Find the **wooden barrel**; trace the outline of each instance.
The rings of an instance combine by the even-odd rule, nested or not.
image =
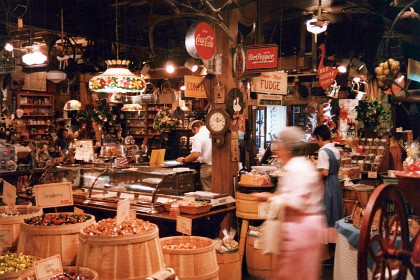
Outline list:
[[[236,192],[236,216],[241,218],[254,220],[255,219],[261,219],[258,215],[259,204],[260,202],[259,200],[250,194],[243,193],[239,192]]]
[[[220,253],[218,252],[216,253],[217,261],[219,268],[219,279],[222,280],[241,280],[242,278],[242,265],[241,258],[238,250],[235,252]]]
[[[32,255],[42,258],[46,258],[60,253],[63,266],[64,265],[74,265],[76,262],[76,258],[79,245],[79,232],[86,226],[95,223],[95,216],[90,215],[92,218],[82,223],[60,225],[56,226],[44,226],[32,225],[24,223],[21,223],[21,232],[18,243],[17,252],[22,252],[23,254]],[[64,214],[73,214],[71,213],[61,213]]]
[[[172,237],[161,238],[162,250],[166,266],[174,269],[177,275],[180,280],[186,280],[199,279],[203,280],[208,279],[219,279],[219,267],[217,263],[216,250],[215,251],[214,241],[208,238],[195,236],[174,236]],[[197,248],[187,249],[176,249],[176,246],[181,244],[194,246]],[[174,249],[170,249],[165,245],[174,245]]]
[[[10,234],[9,238],[11,242],[11,246],[0,247],[0,254],[4,253],[8,251],[15,252],[17,247],[18,240],[20,235],[20,225],[24,219],[34,217],[32,216],[37,216],[42,214],[42,208],[30,205],[26,206],[22,205],[17,205],[14,209],[6,206],[0,206],[0,213],[17,212],[21,213],[21,215],[13,216],[6,216],[0,218],[0,228],[3,230],[10,230]]]
[[[96,236],[88,235],[80,231],[79,238],[80,244],[77,256],[76,265],[90,268],[98,272],[99,279],[142,279],[165,268],[165,265],[159,239],[159,230],[156,224],[154,229],[143,234],[119,236]]]
[[[63,269],[64,272],[82,276],[89,280],[98,280],[98,273],[95,271],[89,268],[73,266],[64,266]],[[2,275],[0,275],[0,280],[7,279],[20,280],[35,279],[35,275],[34,268],[31,268],[21,272],[16,272],[4,275],[7,278],[2,278]]]
[[[249,274],[253,276],[266,278],[270,276],[273,264],[272,259],[272,255],[266,254],[262,254],[262,250],[254,248],[254,244],[258,237],[252,235],[248,235],[246,245],[246,260],[247,270]]]

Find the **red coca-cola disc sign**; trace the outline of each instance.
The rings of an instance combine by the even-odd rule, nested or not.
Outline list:
[[[202,60],[209,60],[212,58],[216,51],[216,41],[214,33],[210,25],[204,22],[202,22],[197,25],[194,36],[195,38],[195,44],[197,52]]]

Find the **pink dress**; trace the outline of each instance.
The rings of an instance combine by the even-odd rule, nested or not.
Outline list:
[[[282,227],[281,235],[282,241],[279,255],[274,257],[273,269],[270,279],[283,280],[287,279],[296,280],[313,280],[320,279],[321,269],[321,257],[324,249],[323,238],[323,234],[326,227],[326,223],[322,201],[323,195],[323,187],[319,173],[315,169],[309,161],[302,157],[294,157],[284,167],[285,174],[280,180],[276,195],[273,199],[278,199],[285,204],[286,208],[285,213],[285,218]]]

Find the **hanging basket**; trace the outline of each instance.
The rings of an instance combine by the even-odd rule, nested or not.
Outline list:
[[[147,84],[146,82],[146,87],[144,91],[145,92],[142,92],[140,96],[140,100],[141,104],[155,103],[157,100],[158,91],[154,85],[152,83],[148,82]]]

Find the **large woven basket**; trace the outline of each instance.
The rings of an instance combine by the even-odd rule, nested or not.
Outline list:
[[[84,267],[88,267],[98,272],[99,279],[144,279],[148,276],[165,268],[165,265],[159,240],[159,231],[157,226],[152,230],[143,234],[119,236],[102,236],[88,235],[81,231],[79,235],[80,244],[77,256],[77,260],[76,264]]]
[[[40,215],[42,214],[42,208],[34,206],[29,206],[17,205],[14,209],[6,206],[0,206],[0,213],[14,212],[18,212],[23,215],[14,216],[0,217],[0,228],[4,230],[10,229],[10,238],[12,246],[0,247],[0,254],[10,251],[15,252],[20,234],[21,228],[20,226],[24,219],[25,219]]]
[[[185,279],[218,279],[219,267],[217,261],[214,241],[208,238],[195,236],[174,236],[172,237],[161,238],[162,248],[164,259],[166,266],[174,269],[177,275],[180,280]],[[186,244],[188,243],[197,247],[196,249],[169,249],[164,246],[169,244],[173,245]]]
[[[53,226],[39,226],[27,224],[23,222],[21,224],[21,234],[18,242],[17,251],[29,255],[33,255],[41,258],[45,258],[60,254],[63,265],[74,265],[76,262],[77,251],[79,246],[79,240],[78,236],[81,229],[91,224],[95,223],[95,217],[91,215],[92,218],[82,223],[63,225]]]

